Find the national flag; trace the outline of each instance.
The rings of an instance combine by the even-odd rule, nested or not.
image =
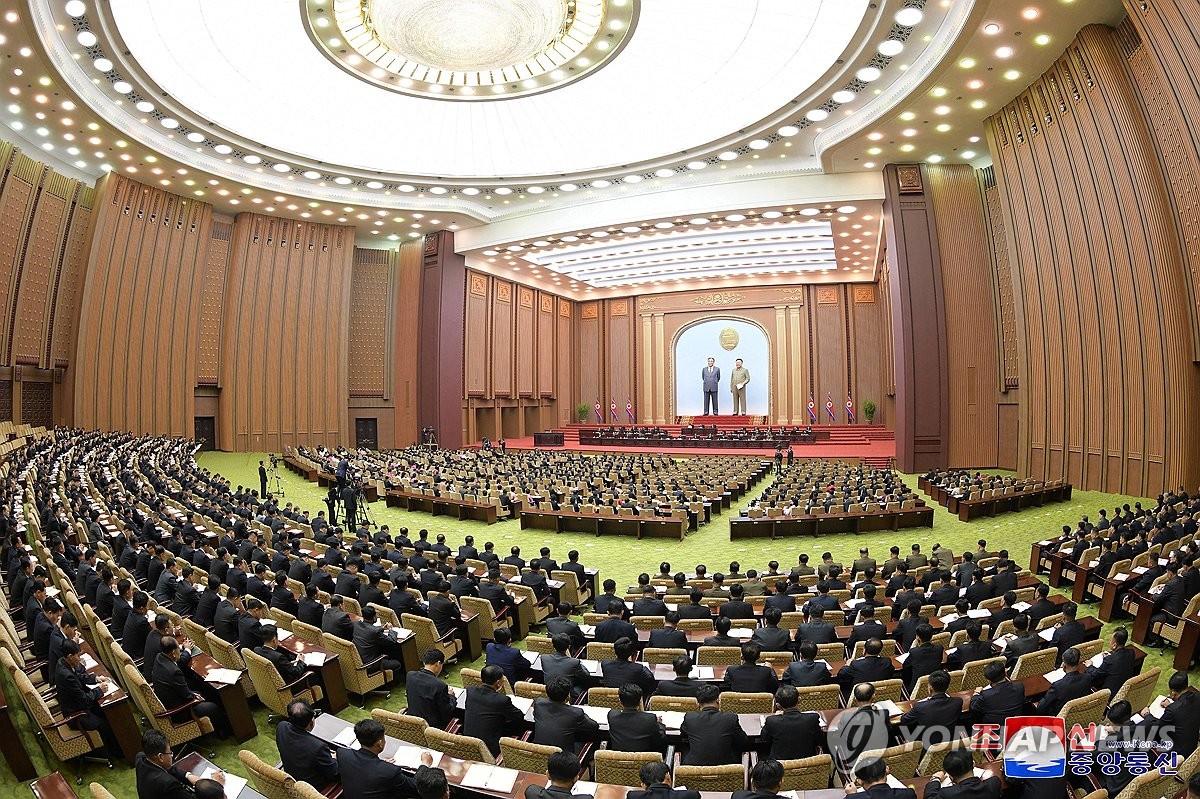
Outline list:
[[[627,415],[629,416],[631,423],[635,422],[634,408],[631,400],[627,399],[626,407]]]
[[[610,410],[612,417],[614,421],[618,421],[617,409],[617,405],[614,399],[610,399]]]
[[[807,406],[810,419],[810,423],[817,423],[817,417],[815,411],[815,401],[812,393],[810,391],[810,395]]]
[[[856,417],[854,411],[854,404],[850,392],[848,392],[846,402],[846,409],[849,422],[854,424],[856,421]]]
[[[828,416],[831,423],[835,422],[836,418],[834,412],[834,404],[830,394],[827,394],[827,398],[826,407]]]
[[[594,407],[595,412],[599,423],[603,423],[604,419],[601,408],[602,408],[601,403],[597,397]]]

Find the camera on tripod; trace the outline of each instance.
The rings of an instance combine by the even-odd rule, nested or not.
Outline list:
[[[272,469],[277,469],[283,458],[273,453],[269,453],[269,461]]]

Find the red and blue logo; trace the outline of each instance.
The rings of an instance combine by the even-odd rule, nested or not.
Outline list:
[[[1067,740],[1064,718],[1029,716],[1017,716],[1005,719],[1004,728],[1003,764],[1006,777],[1024,779],[1065,777],[1067,764]]]

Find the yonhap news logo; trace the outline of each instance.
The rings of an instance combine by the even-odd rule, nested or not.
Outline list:
[[[1004,728],[1003,764],[1006,777],[1024,779],[1065,777],[1067,764],[1067,745],[1065,723],[1063,718],[1030,716],[1018,716],[1005,719]]]

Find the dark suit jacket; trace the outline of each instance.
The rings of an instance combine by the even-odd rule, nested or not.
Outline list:
[[[942,668],[944,649],[943,645],[930,643],[923,645],[917,645],[909,649],[908,655],[903,665],[902,674],[906,685],[911,689],[919,678]]]
[[[643,752],[665,752],[667,745],[665,729],[654,714],[636,710],[613,709],[608,713],[609,733],[609,749],[616,751]]]
[[[193,621],[206,627],[211,627],[214,623],[216,610],[222,598],[215,590],[206,589],[201,594],[192,615]]]
[[[195,796],[184,772],[173,765],[169,770],[165,770],[148,759],[144,752],[138,752],[135,759],[136,789],[138,799],[190,799]]]
[[[627,799],[701,799],[700,792],[688,789],[675,789],[664,783],[658,783],[648,786],[646,790],[630,790],[626,795]]]
[[[452,600],[440,594],[429,600],[428,613],[429,617],[434,623],[440,635],[444,635],[457,627],[457,623],[460,618],[460,612],[458,607]]]
[[[1023,683],[1006,680],[995,685],[986,687],[979,693],[971,697],[969,708],[976,722],[991,724],[1003,724],[1005,718],[1022,714],[1025,706],[1025,692]]]
[[[1200,693],[1193,689],[1188,689],[1166,707],[1160,721],[1166,735],[1172,742],[1174,751],[1178,752],[1181,758],[1185,758],[1195,750],[1200,734]]]
[[[1135,659],[1135,651],[1133,647],[1127,646],[1112,651],[1105,655],[1100,666],[1096,667],[1089,666],[1086,671],[1092,681],[1093,686],[1099,689],[1109,689],[1114,696],[1124,682],[1136,674],[1138,669]],[[1142,710],[1138,707],[1135,712]]]
[[[315,600],[305,596],[299,600],[296,615],[297,621],[319,628],[321,628],[325,610],[325,606]]]
[[[1039,715],[1056,715],[1068,701],[1085,696],[1092,692],[1090,681],[1085,672],[1071,672],[1050,685],[1049,689],[1037,706],[1036,711]]]
[[[971,799],[999,799],[1001,792],[1000,779],[994,777],[982,780],[972,775],[959,783],[948,782],[944,785],[935,780],[930,781],[926,786],[924,794],[924,799]]]
[[[521,651],[509,646],[504,646],[493,642],[486,645],[486,665],[495,665],[501,668],[510,683],[514,684],[518,681],[529,679],[532,673],[529,661],[524,658]]]
[[[144,653],[146,640],[150,633],[150,623],[145,615],[130,612],[127,619],[121,643],[123,648],[131,657],[135,657],[140,653]]]
[[[749,619],[754,618],[754,608],[749,602],[734,600],[724,602],[720,606],[718,615],[733,619]]]
[[[751,641],[758,644],[765,651],[790,651],[792,647],[792,640],[788,630],[774,626],[766,626],[755,629],[752,634]]]
[[[615,659],[601,662],[601,685],[607,687],[618,688],[627,683],[635,683],[641,687],[645,695],[653,693],[656,686],[656,682],[648,668],[639,662]]]
[[[878,638],[882,640],[888,637],[886,625],[876,621],[872,621],[854,625],[850,635],[847,641],[847,647],[852,651],[856,643],[860,641],[866,641],[872,638]]]
[[[813,756],[820,739],[819,714],[802,712],[792,709],[779,714],[766,716],[758,740],[758,751],[760,756],[779,760],[803,758]]]
[[[648,641],[647,646],[651,648],[679,648],[686,649],[688,640],[684,632],[674,628],[663,628],[651,630]]]
[[[682,759],[684,765],[716,765],[740,763],[741,754],[750,748],[749,740],[740,725],[737,714],[722,712],[713,707],[686,713],[681,728],[682,737],[688,742],[688,748]]]
[[[795,597],[785,594],[771,594],[765,601],[764,607],[777,607],[783,612],[794,612],[796,609]]]
[[[798,687],[809,687],[830,684],[832,680],[831,673],[826,664],[814,660],[810,662],[801,660],[788,665],[782,677],[782,682]]]
[[[336,758],[342,782],[343,794],[348,799],[393,799],[397,797],[413,797],[417,796],[415,780],[397,765],[382,759],[373,753],[362,749],[338,748]]]
[[[611,617],[596,626],[594,640],[603,643],[613,643],[619,639],[625,637],[636,643],[638,639],[636,628],[630,623],[618,618]]]
[[[293,616],[297,616],[299,606],[297,598],[290,589],[285,586],[276,585],[271,593],[270,600],[270,607],[289,614]]]
[[[154,692],[167,710],[188,702],[193,698],[193,694],[179,665],[160,653],[156,657],[151,670],[151,682]],[[171,716],[174,722],[183,722],[191,717],[190,711],[185,709]]]
[[[590,674],[578,659],[565,654],[551,653],[542,655],[539,661],[543,671],[543,679],[547,684],[557,677],[564,677],[572,683],[572,687],[577,689],[587,685],[590,680]]]
[[[890,658],[882,656],[864,656],[845,664],[839,672],[838,679],[844,690],[848,690],[858,683],[889,679],[895,677],[895,669]]]
[[[534,725],[533,743],[556,746],[567,752],[575,752],[581,742],[595,740],[600,727],[593,719],[586,715],[581,707],[564,703],[554,702],[545,697],[535,699],[534,706]]]
[[[687,677],[676,677],[675,679],[659,682],[655,694],[661,696],[692,697],[697,697],[699,689],[705,684]]]
[[[463,729],[465,735],[481,738],[495,756],[500,753],[499,738],[514,733],[523,722],[523,714],[512,703],[508,696],[498,693],[487,686],[473,686],[468,688],[464,716]]]
[[[1005,648],[1004,653],[1010,665],[1013,664],[1020,655],[1040,650],[1042,641],[1036,634],[1028,633],[1023,636],[1018,635],[1016,638],[1010,640]]]
[[[236,608],[233,604],[226,600],[222,600],[217,607],[214,618],[214,631],[217,636],[228,643],[237,644],[239,640],[239,622],[244,613]]]
[[[63,658],[56,666],[54,683],[57,693],[58,703],[64,717],[83,711],[91,711],[95,709],[97,700],[102,694],[102,690],[86,681],[93,679],[72,669]]]
[[[576,650],[582,648],[586,642],[585,636],[577,623],[569,618],[553,616],[545,620],[548,635],[552,636],[560,633],[568,635],[571,640],[571,649]]]
[[[870,787],[868,790],[855,793],[849,795],[861,799],[916,799],[916,794],[914,790],[910,788],[893,788],[884,783],[880,783]]]
[[[296,780],[308,782],[310,785],[323,787],[339,780],[339,768],[327,743],[306,730],[295,727],[286,719],[276,726],[276,742],[284,770]]]
[[[722,690],[751,693],[759,692],[774,693],[778,686],[778,680],[773,670],[769,666],[738,664],[727,668],[722,685]]]
[[[285,682],[289,683],[299,678],[306,670],[306,666],[290,651],[279,648],[274,649],[264,646],[258,646],[252,651],[271,662],[276,668]]]
[[[341,609],[329,608],[324,612],[321,624],[321,630],[347,641],[353,641],[354,625],[346,611]]]
[[[455,708],[455,700],[450,695],[446,683],[435,675],[423,668],[408,674],[406,680],[407,714],[423,718],[430,726],[444,728],[451,719]]]
[[[238,620],[238,633],[239,647],[253,649],[263,644],[261,621],[249,613],[245,613]]]
[[[1086,638],[1086,631],[1082,622],[1077,619],[1063,624],[1055,630],[1051,643],[1058,647],[1060,660],[1062,654],[1067,649],[1083,642]]]
[[[398,658],[400,654],[398,644],[388,636],[383,627],[370,624],[364,621],[360,621],[353,624],[352,641],[364,663],[370,663],[380,657],[387,657]]]
[[[632,615],[637,616],[665,616],[668,611],[665,603],[660,599],[655,597],[635,600],[632,607]]]
[[[681,619],[709,619],[713,618],[710,608],[704,605],[689,604],[680,604],[677,611]]]
[[[823,621],[817,622],[803,622],[798,626],[795,638],[796,642],[810,641],[815,644],[832,643],[836,641],[836,630],[832,625]]]
[[[901,716],[900,725],[905,731],[906,740],[921,739],[926,746],[950,740],[959,724],[963,709],[963,702],[961,698],[941,694],[932,696],[914,703],[910,710]],[[926,728],[932,728],[926,737]]]

